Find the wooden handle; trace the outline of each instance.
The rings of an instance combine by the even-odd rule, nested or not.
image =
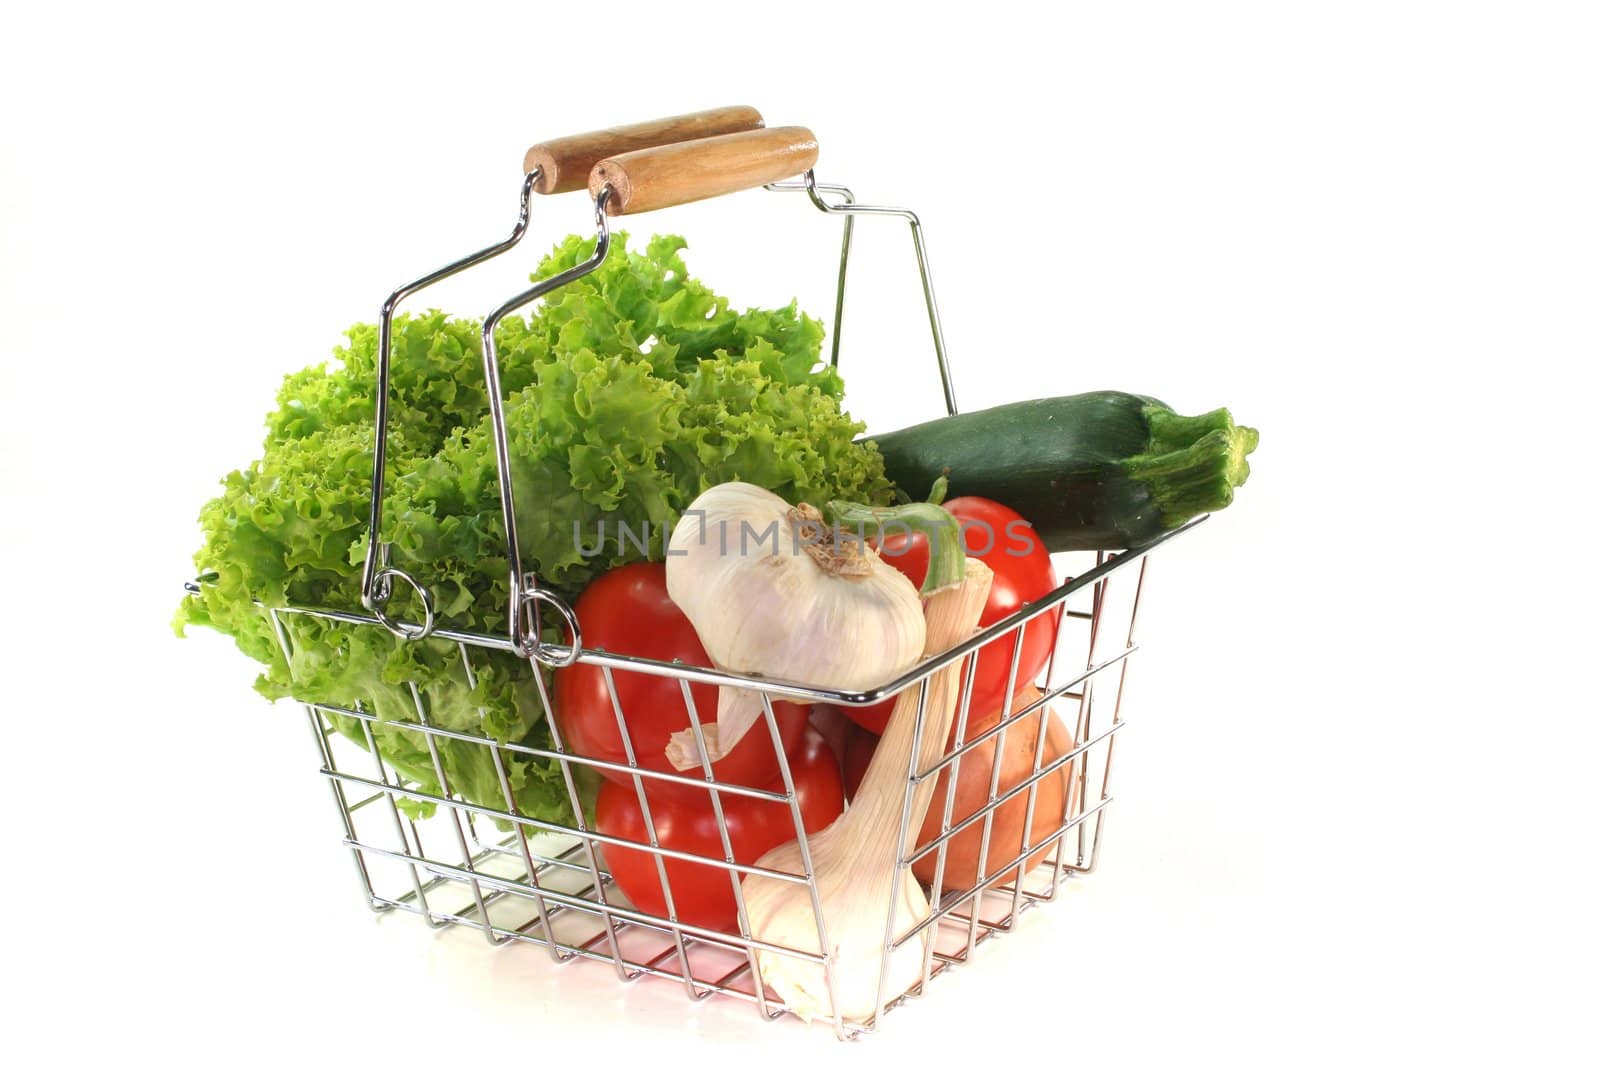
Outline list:
[[[534,145],[525,154],[523,174],[531,173],[536,166],[542,172],[534,188],[541,194],[561,193],[583,188],[595,163],[607,157],[677,142],[763,128],[764,120],[756,109],[746,106],[730,106],[559,138]]]
[[[755,187],[803,173],[814,165],[819,150],[811,130],[792,126],[729,134],[640,150],[600,160],[589,177],[589,191],[595,196],[608,184],[613,191],[606,208],[609,215],[636,214]]]

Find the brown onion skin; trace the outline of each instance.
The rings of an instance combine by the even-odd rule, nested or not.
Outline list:
[[[1015,859],[1025,847],[1036,845],[1060,827],[1066,817],[1073,784],[1070,763],[1038,781],[1030,839],[1023,845],[1023,823],[1027,815],[1028,794],[1026,790],[994,810],[985,877]],[[997,795],[1005,793],[1033,774],[1039,714],[1048,714],[1040,766],[1046,766],[1072,750],[1071,734],[1061,720],[1047,708],[1015,720],[1005,733]],[[950,824],[954,826],[987,804],[997,736],[963,750]],[[981,819],[949,839],[941,884],[944,892],[961,892],[978,882],[983,823]],[[860,728],[846,736],[843,753],[846,796],[852,798],[875,748],[878,736]],[[943,823],[949,767],[940,774],[918,841],[919,850],[935,838]],[[936,850],[918,860],[912,869],[920,881],[931,886],[939,857]],[[967,737],[979,735],[999,723],[998,712],[969,723]],[[1038,691],[1029,686],[1018,694],[1013,707],[1021,709],[1039,698]],[[1054,852],[1045,848],[1026,861],[1025,871],[1034,869]],[[1015,881],[1014,871],[992,884],[997,887]]]

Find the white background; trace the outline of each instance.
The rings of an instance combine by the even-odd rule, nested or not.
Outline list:
[[[909,7],[758,5],[516,5],[51,6],[10,12],[0,72],[0,498],[7,946],[13,1049],[286,1061],[605,1062],[620,1052],[735,1059],[1060,1057],[1098,1063],[1434,1058],[1593,1062],[1595,792],[1593,363],[1600,334],[1600,34],[1587,4],[1398,3]],[[963,407],[1107,386],[1155,394],[1186,412],[1226,405],[1263,435],[1238,505],[1161,553],[1152,567],[1102,869],[857,1046],[728,1004],[689,1005],[677,988],[617,985],[601,966],[552,969],[537,949],[490,952],[478,937],[367,917],[297,713],[252,695],[253,667],[213,634],[177,642],[166,628],[199,538],[193,517],[222,474],[253,457],[278,379],[320,358],[396,284],[509,231],[523,148],[543,137],[737,101],[818,133],[821,177],[923,215]],[[789,300],[828,315],[836,229],[799,200],[752,193],[635,220],[631,229],[686,233],[691,267],[740,306]],[[853,408],[882,429],[937,413],[938,398],[904,230],[863,225],[843,359]],[[429,299],[470,316],[517,288],[541,248],[589,219],[581,199],[540,201],[528,248]]]

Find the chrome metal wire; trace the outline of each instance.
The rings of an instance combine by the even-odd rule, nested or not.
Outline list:
[[[551,748],[506,743],[429,722],[424,697],[415,698],[415,721],[384,720],[360,707],[307,704],[323,778],[328,780],[367,907],[418,914],[434,926],[475,928],[496,944],[519,942],[540,946],[559,962],[580,958],[605,962],[625,981],[647,975],[676,982],[693,1000],[716,994],[747,1003],[774,1019],[790,1010],[761,986],[755,954],[769,951],[818,964],[832,983],[831,956],[753,937],[741,890],[746,877],[776,877],[807,886],[822,946],[830,944],[788,760],[780,760],[781,780],[764,789],[720,781],[713,772],[685,777],[639,767],[615,673],[639,670],[677,680],[695,728],[701,724],[688,687],[708,678],[701,670],[581,649],[578,659],[600,665],[624,745],[625,762],[590,759],[567,750],[553,716]],[[888,1012],[925,991],[929,982],[950,967],[966,962],[989,937],[1012,930],[1030,907],[1054,898],[1061,883],[1093,868],[1110,800],[1109,766],[1116,734],[1123,728],[1120,704],[1127,666],[1137,649],[1132,637],[1147,548],[1102,557],[1051,597],[1062,616],[1055,659],[1071,658],[1070,646],[1097,647],[1107,631],[1112,577],[1137,568],[1139,577],[1120,583],[1132,599],[1126,635],[1111,652],[1094,652],[1069,677],[1041,679],[1042,692],[911,774],[905,793],[942,774],[950,777],[934,835],[922,840],[903,811],[898,842],[902,868],[934,858],[928,916],[908,930],[896,930],[886,911],[884,957],[923,937],[921,984],[902,996],[882,996],[878,1015],[864,1023],[830,1020],[841,1038],[872,1032]],[[500,779],[502,806],[471,803],[452,791],[441,762],[433,762],[437,784],[411,782],[379,756],[374,729],[410,732],[432,759],[443,739],[490,747]],[[726,796],[786,805],[802,846],[803,870],[795,874],[735,860],[720,806]],[[718,810],[720,856],[663,847],[648,816],[647,782],[664,778],[707,793]],[[617,839],[588,825],[573,774],[579,768],[608,770],[628,781],[647,818],[645,841]],[[735,890],[737,929],[712,929],[684,921],[678,913],[667,861],[724,871]],[[575,814],[570,824],[531,817],[516,809],[503,761],[510,753],[557,762]],[[956,814],[952,802],[966,758],[987,744],[999,748],[1018,729],[1034,732],[1032,768],[1019,780],[1002,782],[991,768],[981,781],[987,797],[976,810]],[[1051,829],[1001,844],[988,830],[1006,804],[1026,803],[1025,827],[1033,828],[1041,783],[1069,774],[1075,783]],[[658,915],[622,897],[603,861],[606,848],[623,848],[651,856],[666,905]],[[934,670],[963,662],[968,666],[957,709],[957,737],[965,737],[971,717],[972,664],[982,649],[1016,632],[1015,617],[983,631],[957,658],[923,664],[902,681],[921,686]],[[958,892],[940,888],[953,840],[976,829],[983,834],[977,880]],[[475,656],[517,654],[504,637],[466,640],[436,630],[426,641],[452,641],[466,664]],[[772,702],[793,695],[790,687],[741,678],[763,693],[763,718],[776,750],[783,751]],[[1071,748],[1045,758],[1045,714],[1055,714],[1073,736]],[[1115,707],[1110,722],[1090,731],[1096,678]],[[494,820],[510,831],[487,843],[465,833],[478,820]],[[293,651],[281,620],[304,609],[271,609],[286,657]],[[338,751],[348,747],[373,765],[370,774],[349,769]],[[354,725],[359,749],[331,726],[339,719]],[[537,670],[534,683],[547,716],[551,693]],[[343,614],[344,625],[382,625],[373,617]],[[1012,687],[1034,680],[1016,678],[1017,641],[1012,641]],[[434,819],[419,818],[414,804],[438,807]],[[1089,611],[1070,607],[1087,597]]]
[[[818,210],[831,215],[843,215],[845,219],[837,286],[831,364],[837,368],[845,298],[847,264],[850,254],[855,216],[889,217],[904,219],[910,228],[947,414],[955,415],[958,410],[937,302],[935,297],[921,221],[913,211],[904,208],[857,204],[851,191],[843,185],[818,184],[813,171],[807,171],[800,181],[772,183],[765,187],[775,191],[804,191]],[[822,193],[831,193],[841,197],[838,203],[828,201]]]
[[[541,281],[497,307],[482,323],[482,347],[494,444],[512,590],[509,624],[511,642],[521,654],[553,667],[575,663],[582,644],[576,616],[553,594],[539,592],[535,576],[524,569],[520,549],[514,503],[514,488],[494,332],[505,316],[594,271],[603,263],[611,245],[606,207],[612,193],[609,185],[601,190],[594,203],[596,246],[589,259]],[[541,641],[537,605],[542,602],[558,606],[573,638],[569,646],[548,646]]]
[[[477,686],[475,659],[509,656],[532,660],[531,678],[550,737],[550,747],[504,741],[431,722],[427,696],[412,684],[410,717],[382,718],[364,706],[304,705],[365,904],[377,912],[412,912],[436,926],[479,929],[491,943],[541,945],[559,964],[579,958],[605,962],[625,981],[648,975],[680,983],[691,1000],[719,995],[751,1004],[767,1019],[791,1012],[761,985],[757,952],[770,952],[819,965],[832,997],[836,975],[804,819],[774,709],[775,700],[846,706],[874,704],[918,686],[914,747],[923,741],[929,678],[942,669],[964,667],[951,749],[908,775],[897,838],[899,870],[934,857],[927,916],[908,930],[895,930],[900,881],[895,879],[885,913],[877,1013],[863,1024],[830,1018],[841,1039],[873,1031],[889,1010],[924,992],[932,978],[968,960],[987,938],[1012,930],[1030,907],[1054,898],[1065,880],[1092,870],[1098,858],[1116,734],[1123,728],[1122,698],[1148,553],[1197,522],[1116,554],[1103,553],[1059,588],[871,691],[846,691],[586,648],[572,609],[523,568],[494,330],[507,315],[600,267],[609,249],[606,187],[595,200],[596,247],[588,260],[536,284],[494,309],[482,323],[483,353],[512,594],[505,633],[488,635],[440,627],[430,592],[391,560],[391,547],[381,541],[391,333],[396,306],[416,291],[512,248],[526,231],[536,170],[524,180],[517,225],[509,238],[403,286],[385,301],[380,318],[370,530],[360,592],[361,612],[314,604],[267,607],[284,660],[294,661],[288,619],[299,615],[347,626],[382,626],[402,640],[453,644],[471,688]],[[690,686],[724,686],[756,691],[779,766],[779,780],[761,788],[719,780],[708,763],[699,777],[641,768],[616,680],[617,671],[676,680],[695,738],[703,746],[702,724]],[[957,408],[920,220],[906,209],[857,204],[848,187],[822,184],[810,173],[768,189],[805,192],[820,212],[843,217],[831,360],[837,365],[855,217],[900,217],[910,226],[947,411]],[[576,663],[600,668],[625,753],[621,763],[582,756],[566,747],[546,674]],[[786,805],[797,835],[802,871],[779,871],[736,857],[723,808],[724,798]],[[778,878],[807,886],[820,952],[755,938],[743,892],[746,877]],[[664,780],[706,795],[717,819],[719,856],[662,846],[645,785]],[[735,896],[736,929],[714,929],[683,921],[667,861],[724,871]],[[591,826],[575,774],[598,772],[631,785],[646,826],[644,841],[618,839]],[[569,823],[538,818],[518,809],[506,760],[512,755],[557,766],[572,816]],[[487,747],[496,771],[501,804],[470,802],[453,789],[439,746],[441,741]],[[1005,713],[968,738],[976,660],[982,649],[1011,641]],[[625,898],[603,860],[608,847],[649,854],[664,903],[659,915]],[[1059,619],[1056,642],[1043,678],[1019,678],[1023,627],[1049,613]],[[434,782],[413,781],[381,755],[379,731],[407,734],[427,755]],[[953,840],[976,829],[980,836],[973,884],[952,892],[943,887]],[[924,938],[920,984],[890,998],[888,958],[916,938]],[[1117,579],[1131,597],[1122,647],[1103,655],[1113,580],[1138,563],[1137,580]],[[934,835],[925,840],[911,820],[913,795],[942,774],[947,780]],[[981,806],[958,814],[954,803],[962,768],[989,759]],[[1018,782],[1000,778],[1007,739],[1032,730],[1033,764]],[[1042,784],[1062,777],[1069,781],[1047,833],[1033,834]],[[1020,843],[995,841],[996,814],[1018,800],[1026,806]],[[420,622],[394,618],[388,608],[395,580],[412,587],[422,611]],[[1047,717],[1054,715],[1071,736],[1069,750],[1046,759]],[[570,639],[565,643],[543,639],[540,606],[553,607]],[[1073,661],[1076,640],[1088,648],[1079,669],[1057,682],[1057,666]],[[1096,695],[1112,701],[1111,723],[1095,727]],[[1010,697],[1035,682],[1042,692],[1020,708]],[[185,586],[198,594],[209,575]],[[428,805],[441,817],[420,817]]]
[[[454,261],[397,289],[385,300],[380,311],[375,396],[375,438],[368,541],[363,568],[360,601],[386,628],[410,641],[426,636],[434,628],[435,614],[432,598],[420,583],[390,562],[390,547],[381,540],[386,460],[390,365],[393,317],[400,302],[421,290],[501,254],[515,246],[525,235],[530,217],[532,193],[541,173],[537,167],[525,175],[521,188],[518,219],[512,233],[502,241]],[[421,626],[405,627],[387,617],[386,604],[390,597],[391,580],[398,578],[416,590],[425,614]]]

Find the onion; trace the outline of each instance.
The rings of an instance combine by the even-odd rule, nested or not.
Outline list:
[[[978,821],[950,838],[940,885],[944,893],[964,891],[1014,861],[1025,849],[1041,843],[1064,823],[1077,790],[1073,763],[1041,778],[1036,788],[1031,829],[1024,844],[1023,826],[1028,814],[1028,795],[1025,791],[994,809],[986,863],[983,859],[983,820]],[[1047,716],[1042,755],[1037,766],[1045,768],[1072,750],[1071,732],[1047,706],[1015,719],[1005,731],[996,796],[1004,795],[1034,774],[1040,715]],[[954,827],[988,805],[995,752],[999,735],[963,750],[949,824]],[[852,797],[877,744],[877,736],[861,727],[847,737],[843,750],[846,796]],[[940,772],[916,845],[919,850],[934,840],[942,828],[950,768]],[[935,850],[914,863],[912,870],[922,883],[932,885],[939,856]],[[969,722],[967,737],[977,736],[995,727],[1002,717],[996,712]],[[1013,714],[1038,700],[1040,691],[1025,685],[1013,702]],[[1024,875],[1053,855],[1046,847],[1024,862]],[[994,888],[1014,883],[1015,871],[994,882]]]

